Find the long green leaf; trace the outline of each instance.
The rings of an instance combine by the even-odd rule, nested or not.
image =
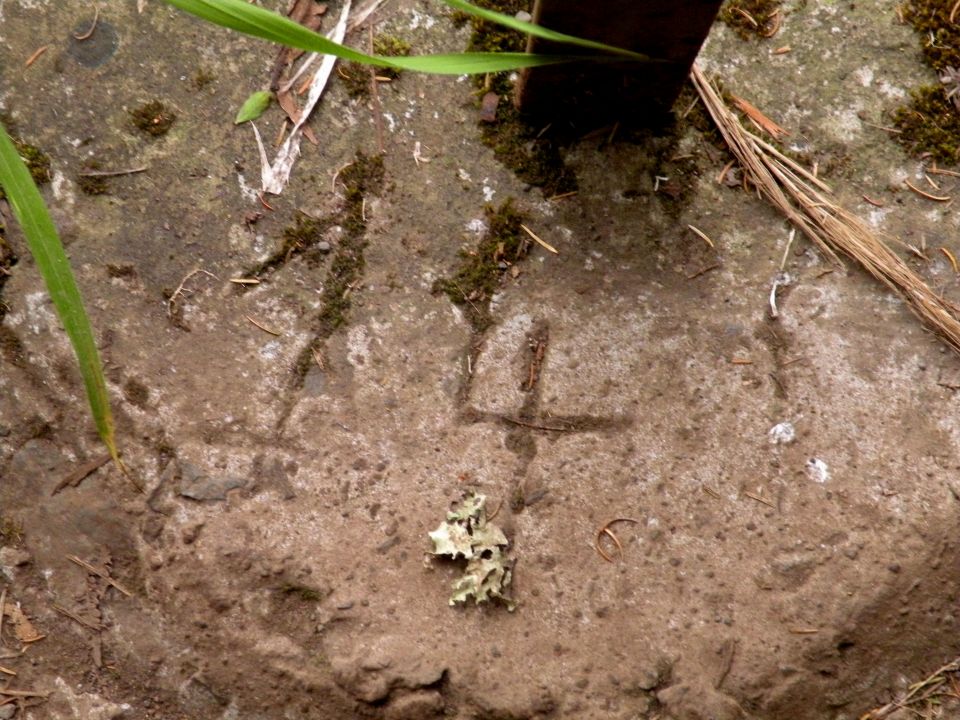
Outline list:
[[[62,244],[41,195],[5,129],[0,124],[0,183],[24,234],[25,238],[77,357],[94,419],[100,436],[115,461],[120,462],[115,440],[113,420],[100,359],[89,320]]]
[[[532,23],[521,21],[512,16],[486,9],[461,0],[441,0],[446,4],[456,9],[476,16],[494,23],[531,35],[558,43],[574,45],[616,55],[639,62],[664,62],[640,53],[594,41],[554,31]],[[585,59],[580,55],[579,60]]]
[[[250,35],[285,45],[371,65],[436,74],[478,74],[569,62],[591,60],[610,61],[612,56],[552,55],[517,53],[466,53],[440,54],[404,57],[369,55],[334,42],[281,15],[241,0],[166,0],[167,3],[212,23]],[[500,14],[482,10],[460,0],[444,1],[456,7],[468,8],[483,17],[559,42],[571,43],[616,54],[621,59],[626,56],[634,60],[649,61],[646,56],[557,33]]]

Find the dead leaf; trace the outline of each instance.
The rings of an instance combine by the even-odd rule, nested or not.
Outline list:
[[[25,644],[35,642],[42,639],[46,636],[38,632],[30,621],[17,604],[6,602],[4,605],[4,615],[12,622],[15,636],[21,642]]]

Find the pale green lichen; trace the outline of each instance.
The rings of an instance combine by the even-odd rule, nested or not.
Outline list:
[[[502,529],[487,520],[485,509],[486,497],[481,494],[469,494],[461,503],[458,509],[448,512],[447,520],[428,535],[435,545],[432,554],[456,559],[461,557],[467,560],[464,574],[453,583],[449,604],[465,603],[472,597],[477,604],[499,597],[511,612],[517,604],[504,594],[513,578],[506,552],[509,543]]]

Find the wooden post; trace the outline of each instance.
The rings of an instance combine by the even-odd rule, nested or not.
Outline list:
[[[535,68],[525,71],[518,85],[516,100],[521,110],[544,120],[567,119],[587,130],[615,121],[654,126],[665,122],[723,0],[535,0],[534,22],[551,29],[625,48],[666,61],[658,63],[583,63]],[[572,49],[532,37],[528,47],[531,52],[569,53]],[[580,55],[592,51],[575,49]]]

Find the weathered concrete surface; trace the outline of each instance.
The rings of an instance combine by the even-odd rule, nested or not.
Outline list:
[[[274,52],[265,46],[201,26],[155,2],[139,17],[132,3],[104,10],[120,41],[116,54],[94,69],[70,59],[68,33],[89,22],[86,4],[3,3],[4,102],[24,136],[51,153],[56,178],[49,196],[101,338],[126,457],[145,494],[108,468],[51,497],[58,480],[100,450],[91,432],[69,352],[20,239],[11,235],[21,258],[3,289],[5,341],[0,376],[0,516],[21,520],[29,562],[11,555],[1,584],[47,636],[22,657],[0,660],[18,672],[17,684],[53,692],[24,717],[288,718],[313,717],[854,718],[956,654],[958,424],[954,412],[960,364],[886,292],[853,267],[834,271],[799,237],[785,257],[794,283],[779,295],[780,318],[770,319],[768,297],[789,237],[785,223],[755,197],[714,183],[724,159],[689,127],[677,144],[582,141],[565,152],[581,188],[575,197],[552,202],[523,186],[481,146],[469,83],[408,75],[381,91],[387,138],[385,189],[366,198],[366,266],[345,325],[330,336],[298,387],[292,370],[312,336],[331,262],[293,257],[245,293],[228,283],[276,251],[298,208],[320,216],[343,205],[331,181],[357,150],[376,152],[372,114],[335,84],[312,124],[322,144],[306,146],[292,185],[255,226],[243,214],[265,209],[242,188],[255,182],[258,160],[249,130],[229,124],[242,98],[265,83]],[[781,34],[769,44],[743,43],[719,26],[705,48],[704,65],[787,127],[851,208],[911,242],[952,246],[955,213],[897,189],[918,170],[875,124],[922,78],[913,36],[885,4],[788,5]],[[518,609],[447,607],[454,566],[424,562],[428,532],[468,487],[505,501],[497,518],[512,539]],[[477,339],[458,308],[430,289],[473,244],[489,196],[516,199],[531,227],[561,250],[557,257],[537,248],[496,298],[493,327]],[[423,50],[465,43],[432,3],[393,6],[384,22]],[[89,197],[76,190],[75,173],[89,155],[110,168],[149,164],[148,172],[111,181],[111,196]],[[153,141],[129,130],[127,110],[157,97],[179,114],[171,134]],[[133,597],[91,583],[66,554],[106,564]],[[616,517],[624,555],[607,564],[591,547],[598,527]],[[947,259],[934,253],[916,269],[950,296],[958,289]],[[102,626],[102,669],[91,661],[92,631],[55,612],[55,602]],[[527,391],[530,334],[546,342],[543,369]],[[569,421],[573,430],[561,433],[496,420],[523,407],[537,426]],[[689,190],[680,204],[653,190],[657,174]],[[167,296],[197,267],[179,301],[180,325],[169,317]],[[216,78],[202,91],[189,83],[200,66]],[[21,61],[46,42],[49,51],[25,71]],[[690,223],[714,238],[715,252],[686,229]],[[883,211],[863,203],[863,193],[886,202]],[[247,314],[281,335],[268,335],[246,320]],[[260,130],[275,136],[276,114]],[[412,159],[416,141],[428,163]]]

